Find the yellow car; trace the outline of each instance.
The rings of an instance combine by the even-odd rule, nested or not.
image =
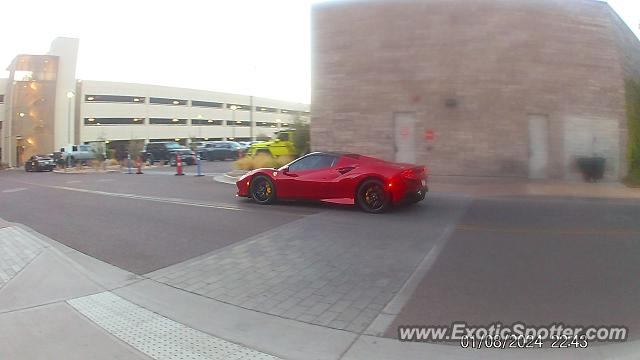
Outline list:
[[[266,154],[272,156],[272,157],[287,156],[295,157],[297,154],[293,140],[295,132],[295,130],[284,130],[276,133],[273,140],[265,142],[252,144],[247,151],[247,155],[252,156],[259,154]]]

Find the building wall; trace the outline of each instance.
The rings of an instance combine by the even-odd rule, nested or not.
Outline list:
[[[59,37],[52,42],[50,49],[49,54],[58,57],[58,67],[57,82],[55,94],[55,114],[54,149],[58,149],[64,146],[74,142],[73,134],[77,131],[74,126],[74,95],[76,76],[76,70],[77,56],[79,45],[79,39]]]
[[[17,55],[8,68],[10,77],[6,84],[5,101],[5,119],[2,134],[4,141],[2,157],[2,161],[13,166],[21,166],[31,155],[38,154],[50,153],[54,146],[55,124],[55,104],[58,62],[58,58],[54,56],[32,55]]]
[[[80,131],[80,142],[139,139],[147,140],[196,138],[200,139],[217,138],[249,138],[251,134],[250,126],[230,126],[235,121],[250,122],[253,111],[244,110],[254,103],[253,120],[256,125],[254,129],[254,136],[261,134],[270,136],[279,128],[291,127],[296,117],[292,112],[299,112],[303,118],[308,117],[309,105],[248,96],[200,90],[140,84],[83,80],[78,88]],[[140,101],[135,103],[97,102],[96,95],[109,95],[138,97]],[[139,125],[97,125],[103,118],[140,118]],[[174,125],[149,124],[152,118],[173,119],[186,119],[186,124]],[[178,100],[180,105],[166,104],[151,104],[151,97]],[[203,101],[220,103],[222,108],[216,108],[196,106],[192,101]],[[195,122],[204,120],[222,121],[222,125],[196,125]],[[233,111],[230,105],[240,105],[240,109]],[[259,109],[269,109],[276,112],[266,112]],[[89,123],[88,119],[95,119]]]
[[[632,80],[640,83],[640,41],[637,36],[633,33],[616,13],[610,9],[612,27],[615,37],[622,69],[622,76],[625,81]],[[627,150],[621,153],[622,173],[626,175],[628,168],[627,155],[628,135],[628,124],[626,120],[620,123],[620,138],[621,148]]]
[[[312,146],[314,150],[338,150],[359,152],[394,160],[394,114],[398,112],[415,112],[418,120],[415,137],[418,162],[427,164],[433,174],[527,177],[529,173],[528,119],[532,115],[548,116],[549,155],[546,174],[550,178],[576,179],[575,157],[600,153],[607,158],[607,178],[621,178],[620,122],[624,119],[624,101],[619,56],[611,26],[611,11],[607,4],[585,0],[455,0],[426,0],[414,2],[407,1],[333,2],[314,5],[312,17]],[[433,130],[434,140],[424,140],[423,133],[428,130]]]
[[[4,136],[3,126],[6,126],[6,109],[5,104],[7,85],[7,79],[0,79],[0,137],[0,159],[2,159],[1,155],[3,150],[5,141]]]

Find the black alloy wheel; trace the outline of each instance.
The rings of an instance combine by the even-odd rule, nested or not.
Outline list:
[[[387,210],[390,205],[390,194],[385,190],[384,185],[380,180],[375,179],[371,179],[363,182],[358,189],[356,202],[362,210],[371,213],[381,213]]]
[[[250,184],[250,192],[251,196],[256,203],[261,204],[270,204],[274,202],[276,198],[276,194],[275,187],[270,179],[265,176],[258,176],[252,180]]]

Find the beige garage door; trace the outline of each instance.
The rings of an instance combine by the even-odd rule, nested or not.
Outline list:
[[[529,178],[534,179],[543,179],[547,178],[548,148],[548,118],[544,115],[529,115],[528,119],[529,137]]]
[[[395,161],[405,163],[416,163],[416,142],[415,140],[416,136],[415,129],[416,117],[415,113],[396,113],[394,118],[395,132],[394,136],[395,142],[394,141],[395,149]]]

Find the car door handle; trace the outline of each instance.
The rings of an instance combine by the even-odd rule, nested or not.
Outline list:
[[[294,173],[287,172],[283,172],[284,175],[291,177],[298,177],[298,175]]]
[[[353,170],[356,167],[343,167],[336,170],[341,173],[343,175]]]

